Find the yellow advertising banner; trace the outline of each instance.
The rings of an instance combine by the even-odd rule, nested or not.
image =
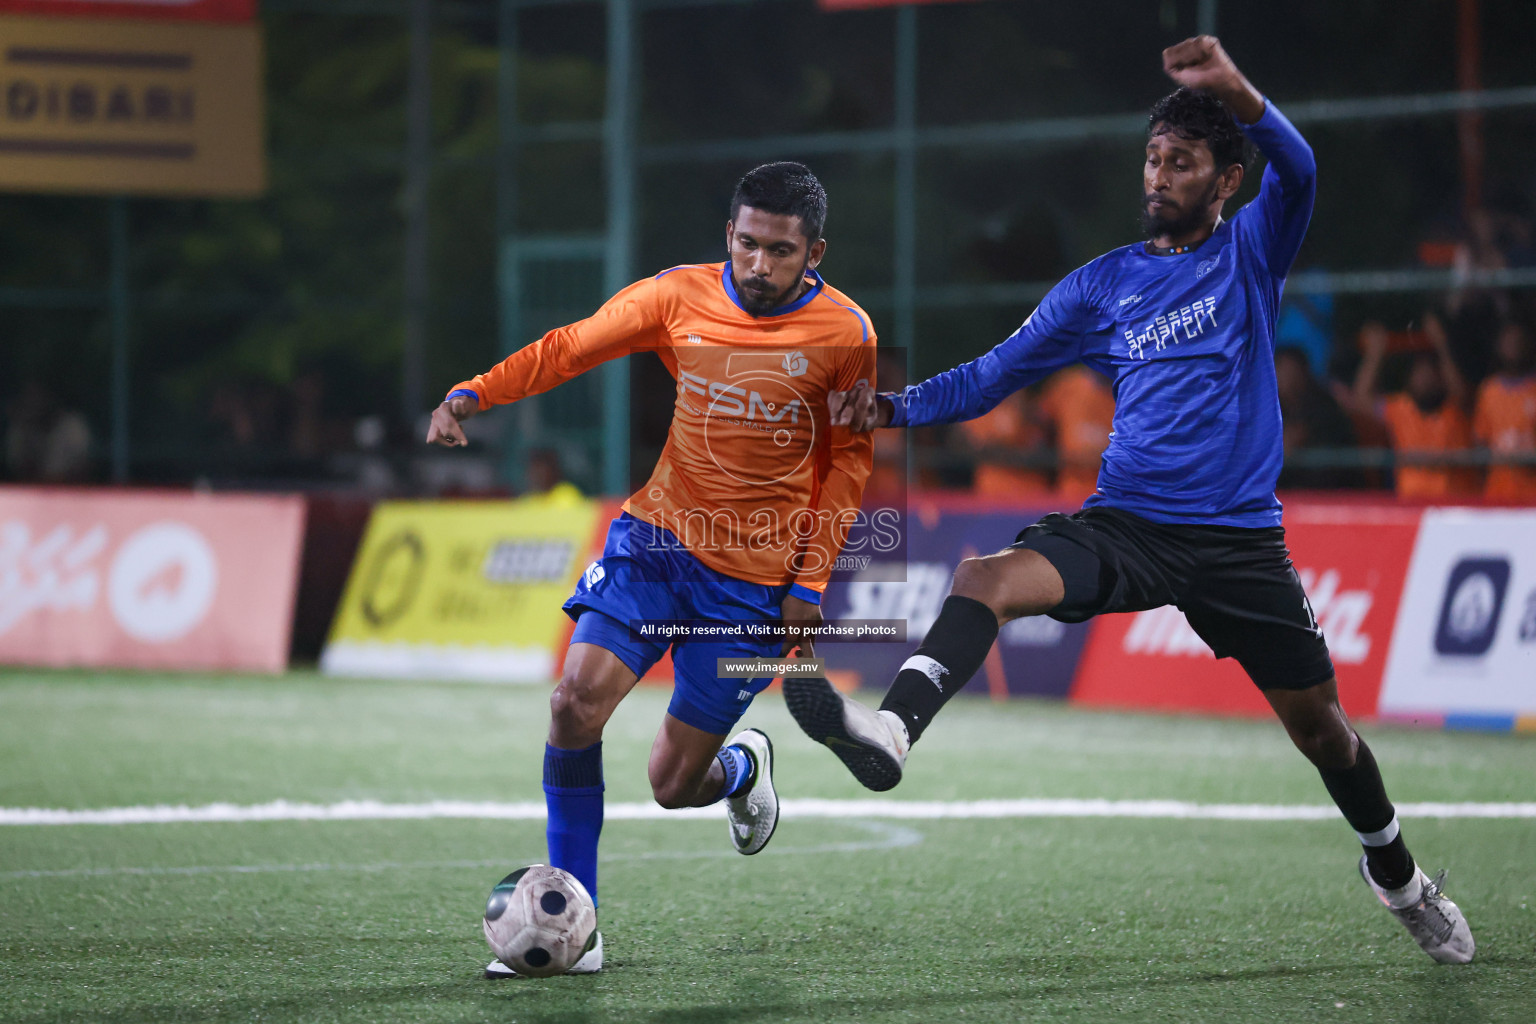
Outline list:
[[[34,18],[0,15],[0,191],[105,193],[201,196],[253,196],[266,185],[261,38],[258,25]]]
[[[550,680],[568,619],[560,608],[591,556],[599,505],[591,501],[549,503],[536,499],[494,502],[387,502],[375,508],[356,558],[321,661],[322,671],[336,675],[544,682]]]

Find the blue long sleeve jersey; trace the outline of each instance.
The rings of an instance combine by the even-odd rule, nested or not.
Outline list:
[[[1281,507],[1273,492],[1282,464],[1282,423],[1273,363],[1274,332],[1284,281],[1304,237],[1315,199],[1315,159],[1305,139],[1273,105],[1267,103],[1261,119],[1243,129],[1268,160],[1258,195],[1193,251],[1177,255],[1150,255],[1141,244],[1116,249],[1071,273],[1053,288],[1014,334],[979,358],[895,394],[892,427],[958,422],[983,415],[1012,393],[1071,363],[1082,362],[1112,379],[1116,408],[1096,492],[1085,504],[1119,508],[1158,522],[1263,527],[1281,524]]]

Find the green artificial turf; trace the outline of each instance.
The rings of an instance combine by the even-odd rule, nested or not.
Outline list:
[[[840,820],[787,818],[763,855],[744,859],[731,852],[721,820],[610,821],[604,832],[601,891],[607,966],[601,976],[486,982],[478,916],[489,887],[513,866],[543,859],[542,822],[458,819],[106,826],[0,826],[0,1021],[572,1021],[1327,1021],[1536,1022],[1536,820],[1406,821],[1404,834],[1427,868],[1450,866],[1449,892],[1464,906],[1480,944],[1475,964],[1436,966],[1374,902],[1354,871],[1358,848],[1342,821],[1264,823],[1144,819]],[[0,675],[0,806],[76,808],[227,802],[452,799],[538,801],[546,689],[335,681],[311,675],[212,678],[9,671]],[[1168,798],[1203,802],[1326,803],[1317,777],[1272,723],[1086,712],[1041,702],[955,701],[923,740],[893,801],[1034,797]],[[1536,742],[1530,737],[1366,729],[1397,801],[1536,801]],[[762,697],[747,718],[774,736],[782,796],[869,797],[791,723],[780,700]],[[621,708],[604,739],[609,801],[645,801],[645,752],[665,709],[665,692],[642,687]]]

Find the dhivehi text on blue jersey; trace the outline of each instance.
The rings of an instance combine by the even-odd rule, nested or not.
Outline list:
[[[1268,102],[1259,122],[1241,127],[1268,160],[1258,195],[1190,253],[1152,256],[1141,243],[1117,249],[1072,272],[1050,291],[1017,332],[983,356],[896,394],[892,426],[916,426],[972,419],[987,412],[1012,393],[1071,363],[1081,362],[1112,378],[1117,408],[1096,491],[1086,504],[1116,507],[1159,522],[1262,527],[1280,525],[1281,507],[1273,492],[1282,465],[1282,425],[1273,364],[1274,333],[1284,281],[1306,232],[1315,197],[1316,167],[1311,148],[1284,116]]]

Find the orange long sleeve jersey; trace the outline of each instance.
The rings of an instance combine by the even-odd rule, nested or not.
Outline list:
[[[872,466],[872,435],[828,426],[827,393],[852,388],[861,378],[874,385],[876,337],[866,314],[812,271],[810,290],[793,303],[763,316],[751,316],[740,306],[727,263],[677,267],[623,289],[587,320],[556,329],[449,393],[472,392],[482,410],[546,391],[604,362],[637,351],[657,351],[677,383],[668,440],[648,482],[625,502],[625,511],[672,532],[689,552],[710,568],[742,580],[771,585],[795,582],[798,596],[818,600],[857,513]]]

